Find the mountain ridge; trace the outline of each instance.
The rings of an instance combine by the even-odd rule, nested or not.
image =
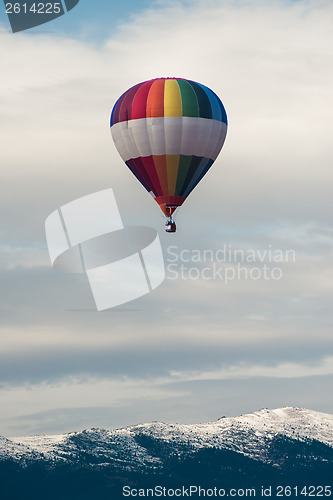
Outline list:
[[[8,438],[0,438],[0,485],[5,493],[4,499],[51,500],[121,499],[123,485],[129,485],[134,488],[153,487],[157,484],[174,488],[193,484],[234,488],[255,487],[258,494],[262,487],[282,484],[300,486],[309,484],[330,485],[333,477],[333,415],[295,407],[285,407],[271,410],[266,409],[236,417],[221,418],[212,422],[197,424],[169,424],[158,422],[143,423],[114,430],[92,428],[66,434]]]
[[[57,450],[66,448],[66,442],[75,440],[80,436],[90,437],[91,441],[95,443],[97,448],[103,438],[107,444],[115,444],[121,440],[126,440],[134,446],[133,439],[139,434],[143,434],[172,443],[179,444],[185,440],[196,448],[209,447],[226,448],[254,457],[265,440],[271,439],[278,434],[301,441],[312,439],[333,447],[333,415],[297,407],[284,407],[270,410],[265,408],[253,413],[241,415],[237,417],[223,417],[211,422],[195,424],[169,424],[161,422],[152,422],[133,425],[113,430],[101,429],[94,428],[65,434],[24,437],[3,438],[6,444],[6,453],[10,455],[9,445],[13,442],[14,453],[32,451],[56,458]],[[0,457],[3,449],[2,441],[0,441]]]

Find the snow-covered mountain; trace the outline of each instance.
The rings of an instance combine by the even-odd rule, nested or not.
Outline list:
[[[278,484],[304,484],[308,481],[333,482],[333,415],[300,408],[287,407],[273,410],[264,409],[254,413],[232,418],[223,418],[209,423],[185,425],[181,424],[147,423],[116,430],[93,429],[54,436],[41,436],[6,438],[0,438],[0,483],[3,477],[8,487],[9,500],[21,498],[23,489],[13,494],[13,485],[17,477],[24,477],[31,481],[38,477],[44,486],[40,498],[34,490],[32,499],[46,498],[50,499],[121,498],[120,489],[123,484],[139,485],[144,483],[189,484],[198,481],[209,484],[247,485]],[[77,496],[59,490],[60,486],[78,481]],[[18,482],[17,489],[25,482]],[[81,485],[83,476],[85,487]],[[99,489],[96,497],[96,484]]]
[[[326,414],[301,408],[286,407],[272,410],[264,409],[257,412],[232,418],[223,418],[209,423],[184,425],[180,424],[149,423],[131,426],[123,429],[113,430],[94,429],[54,436],[44,436],[18,437],[0,440],[0,457],[6,456],[19,460],[23,457],[32,458],[33,456],[44,457],[48,460],[63,460],[78,453],[84,449],[96,457],[101,456],[119,460],[125,454],[127,462],[130,457],[133,464],[155,464],[158,460],[154,457],[149,455],[146,448],[138,444],[138,439],[149,438],[178,448],[185,445],[195,450],[206,448],[228,449],[245,455],[251,458],[264,461],[269,460],[267,444],[279,435],[299,441],[315,440],[333,448],[333,415]]]

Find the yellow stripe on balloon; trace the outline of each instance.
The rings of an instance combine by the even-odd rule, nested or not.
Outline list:
[[[180,89],[177,80],[173,79],[167,79],[165,82],[164,105],[164,117],[178,117],[182,116],[182,103]]]
[[[175,194],[177,178],[178,174],[179,162],[179,155],[166,155],[167,174],[168,180],[168,191],[169,189],[168,195],[171,196]]]

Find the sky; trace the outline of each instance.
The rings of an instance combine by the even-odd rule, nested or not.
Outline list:
[[[156,421],[188,423],[211,421],[223,416],[235,416],[266,408],[298,406],[333,414],[332,386],[333,376],[332,325],[333,267],[331,105],[333,101],[333,6],[330,0],[265,0],[121,2],[82,0],[70,13],[41,27],[13,34],[0,4],[0,132],[1,136],[0,203],[0,436],[64,433],[91,427],[117,428],[142,422]],[[125,166],[113,145],[109,129],[109,114],[117,98],[133,84],[159,76],[181,76],[207,85],[221,97],[229,118],[228,136],[220,156],[177,214],[177,234],[165,234],[160,209]],[[125,225],[148,225],[158,230],[166,265],[166,281],[152,293],[118,308],[96,312],[86,276],[57,273],[50,265],[43,224],[50,213],[67,202],[112,186]]]

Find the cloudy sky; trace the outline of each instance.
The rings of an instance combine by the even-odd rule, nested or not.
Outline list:
[[[62,18],[26,32],[12,34],[2,4],[0,8],[0,53],[1,57],[0,102],[1,163],[0,232],[0,436],[66,432],[91,427],[115,428],[144,421],[199,422],[292,404],[333,414],[332,293],[333,289],[332,154],[331,105],[333,101],[333,3],[329,0],[229,0],[139,1],[81,0],[78,6]],[[177,234],[165,234],[159,208],[123,164],[109,136],[109,113],[117,98],[132,84],[159,76],[182,76],[210,86],[221,98],[228,112],[229,128],[226,144],[214,166],[179,211]],[[95,311],[86,276],[59,274],[50,266],[44,231],[45,217],[65,203],[112,186],[125,224],[148,225],[159,230],[168,276],[159,288],[138,300],[104,312]],[[253,262],[235,262],[234,250],[256,256]],[[232,250],[225,263],[216,260],[227,248]],[[236,277],[225,283],[226,268]],[[208,266],[212,271],[208,278],[201,271]],[[265,279],[263,265],[270,269]],[[204,251],[211,250],[213,262]],[[240,263],[244,271],[237,276]]]

